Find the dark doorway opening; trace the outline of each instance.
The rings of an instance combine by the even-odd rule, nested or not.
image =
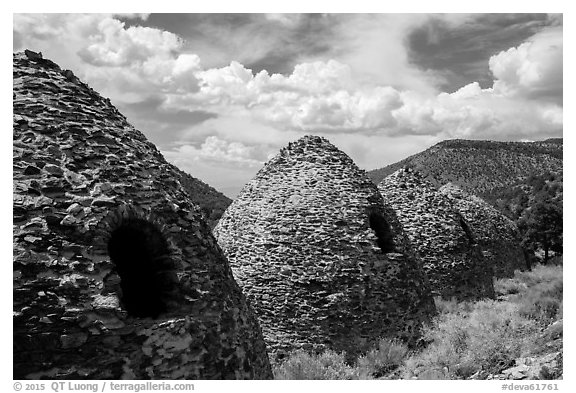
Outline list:
[[[173,263],[169,256],[169,250],[168,243],[159,229],[150,222],[140,219],[131,219],[124,222],[112,232],[108,244],[108,253],[120,277],[120,285],[122,292],[121,301],[128,314],[135,317],[156,317],[167,310],[167,301],[172,295],[175,285],[175,275]]]
[[[394,252],[395,250],[394,242],[393,238],[393,234],[389,224],[385,219],[380,213],[373,212],[369,214],[369,224],[371,228],[375,233],[377,237],[377,243],[383,253],[387,253]]]

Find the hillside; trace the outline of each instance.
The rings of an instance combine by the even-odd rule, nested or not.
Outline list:
[[[200,207],[203,217],[212,229],[213,229],[226,209],[233,201],[220,192],[209,185],[178,169],[180,176],[180,182],[185,191],[188,193],[192,202]]]
[[[533,174],[529,176],[523,181],[512,187],[498,187],[485,195],[485,199],[490,201],[493,205],[513,220],[517,220],[525,209],[529,206],[533,205],[536,201],[546,200],[561,205],[563,200],[563,177],[562,173],[546,172],[539,174]]]
[[[377,184],[387,176],[399,169],[406,166],[412,167],[425,175],[438,187],[450,182],[458,186],[467,192],[484,198],[493,205],[501,193],[513,186],[521,185],[530,175],[540,175],[549,172],[562,175],[563,141],[560,137],[537,142],[508,142],[457,140],[449,140],[441,142],[422,152],[380,169],[373,170],[368,172],[369,177]]]

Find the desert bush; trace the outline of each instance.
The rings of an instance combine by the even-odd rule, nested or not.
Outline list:
[[[514,279],[520,281],[526,285],[526,289],[514,301],[519,304],[519,313],[523,316],[537,321],[542,324],[547,325],[562,316],[563,278],[562,266],[547,266],[539,265],[529,272],[518,272]]]
[[[330,380],[353,379],[357,379],[357,373],[355,369],[345,363],[345,357],[344,353],[338,353],[331,350],[328,350],[320,354],[310,354],[301,350],[292,352],[281,364],[274,367],[274,373],[275,379],[286,380]]]
[[[537,265],[530,271],[522,272],[516,271],[514,278],[525,284],[527,288],[533,289],[537,285],[545,283],[563,282],[563,273],[562,266],[552,265]]]
[[[519,280],[512,278],[505,278],[501,279],[496,279],[494,282],[494,286],[495,292],[497,296],[516,294],[520,293],[527,289],[527,285]]]
[[[541,338],[544,344],[547,342],[549,342],[559,338],[563,336],[563,322],[564,321],[560,320],[552,324],[546,329],[545,329]]]
[[[380,339],[377,348],[371,350],[357,360],[357,368],[359,378],[364,379],[379,378],[395,370],[403,363],[404,359],[408,353],[408,347],[400,341],[387,339]]]
[[[562,301],[562,295],[563,291],[561,282],[557,283],[547,283],[539,285],[524,296],[518,300],[519,304],[519,311],[520,315],[533,319],[545,325],[549,324],[557,318],[559,313],[561,313]]]
[[[437,296],[434,300],[436,308],[439,314],[462,313],[470,312],[473,306],[473,302],[465,301],[459,301],[454,297],[447,299]]]
[[[345,355],[330,351],[315,356],[301,351],[294,352],[284,363],[274,367],[276,379],[363,379],[382,378],[433,379],[466,379],[480,371],[482,375],[495,374],[514,365],[515,359],[548,350],[548,345],[553,341],[562,344],[558,339],[563,334],[561,321],[550,323],[562,319],[562,266],[539,265],[529,272],[516,271],[513,278],[495,280],[497,294],[510,296],[503,301],[485,300],[474,302],[459,302],[454,299],[448,300],[439,298],[435,299],[438,314],[431,323],[423,328],[423,341],[429,344],[418,352],[410,353],[405,345],[393,340],[383,339],[378,342],[378,347],[371,350],[357,360],[354,366],[346,364]]]
[[[437,310],[439,314],[455,313],[460,309],[459,302],[454,297],[448,300],[438,296],[434,298],[434,302]]]
[[[431,325],[424,329],[424,336],[426,340],[431,342],[429,346],[407,359],[404,364],[402,374],[404,378],[414,378],[423,379],[431,376],[435,379],[461,379],[466,378],[479,371],[497,372],[513,363],[514,359],[521,356],[527,349],[531,348],[535,333],[538,329],[535,322],[521,317],[518,313],[518,306],[512,303],[484,300],[472,304],[472,309],[469,313],[463,312],[442,314],[437,317]]]

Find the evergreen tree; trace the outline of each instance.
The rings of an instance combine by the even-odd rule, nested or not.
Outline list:
[[[540,248],[544,251],[544,264],[548,263],[549,255],[549,251],[553,251],[557,253],[562,253],[563,235],[563,209],[561,204],[552,199],[537,200],[533,205],[524,211],[518,222],[518,226],[522,235],[522,245],[526,248],[535,251]]]

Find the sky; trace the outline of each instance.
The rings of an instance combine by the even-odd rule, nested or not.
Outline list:
[[[280,148],[306,134],[322,135],[353,158],[362,169],[377,169],[423,150],[440,141],[453,138],[526,141],[563,136],[563,17],[557,14],[13,14],[13,51],[32,49],[70,70],[110,101],[161,150],[166,159],[232,198]]]

